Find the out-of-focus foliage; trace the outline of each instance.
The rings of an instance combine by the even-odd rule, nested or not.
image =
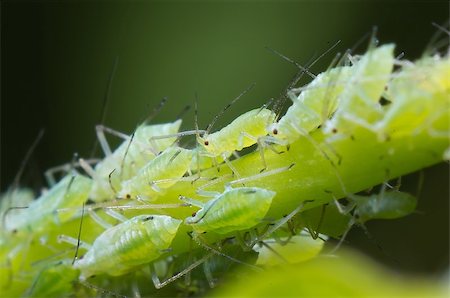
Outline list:
[[[236,283],[227,285],[215,291],[212,297],[443,297],[448,297],[449,293],[448,284],[443,282],[433,282],[414,277],[406,278],[385,269],[355,252],[347,251],[340,251],[339,256],[325,255],[303,263],[284,265],[273,267],[262,273],[249,276]]]

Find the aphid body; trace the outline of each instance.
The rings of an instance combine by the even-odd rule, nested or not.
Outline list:
[[[324,128],[326,132],[346,131],[350,123],[355,123],[370,129],[373,123],[381,119],[384,114],[384,110],[380,103],[380,99],[390,78],[394,63],[394,58],[393,53],[394,47],[393,43],[375,48],[368,49],[368,52],[355,61],[352,67],[351,75],[345,83],[344,88],[339,100],[339,104],[333,117],[325,123]]]
[[[170,147],[155,158],[150,161],[132,178],[122,183],[121,190],[118,194],[118,198],[137,198],[149,201],[154,200],[156,196],[160,195],[163,190],[173,185],[187,172],[190,167],[194,153],[190,150],[177,147]],[[157,183],[161,180],[165,181],[159,183]]]
[[[268,211],[272,203],[272,200],[276,193],[270,190],[254,187],[242,187],[238,188],[228,188],[223,193],[219,194],[209,201],[198,211],[191,217],[185,219],[185,224],[190,225],[196,233],[211,232],[222,234],[226,234],[234,231],[245,230],[250,228],[260,223]]]
[[[163,151],[170,146],[176,141],[176,137],[172,137],[157,139],[150,141],[151,137],[177,134],[182,121],[180,119],[171,123],[148,125],[140,125],[136,130],[132,140],[130,136],[113,152],[96,165],[94,170],[82,166],[94,178],[94,183],[89,197],[94,201],[101,201],[111,199],[115,197],[115,191],[119,191],[121,186],[121,182],[131,178],[144,166],[151,160],[155,158],[155,150]]]
[[[294,142],[302,136],[316,129],[330,117],[335,111],[338,105],[339,98],[345,88],[345,84],[351,75],[351,67],[346,66],[342,67],[337,67],[320,74],[309,84],[303,90],[298,97],[291,92],[289,92],[290,97],[294,103],[288,109],[285,115],[277,122],[272,124],[267,127],[267,132],[270,136],[266,138],[267,141],[282,145],[287,145]]]
[[[197,136],[197,141],[204,150],[201,154],[206,156],[215,157],[221,156],[227,158],[231,153],[256,144],[259,138],[266,135],[266,129],[267,124],[273,122],[275,118],[275,114],[270,110],[263,108],[259,108],[246,112],[238,117],[227,126],[216,132],[210,134],[206,133],[202,136]]]
[[[170,246],[182,221],[165,215],[141,215],[132,218],[122,223],[110,228],[97,237],[92,246],[82,258],[75,261],[74,268],[81,270],[80,280],[84,280],[92,275],[105,273],[114,276],[122,275],[140,266],[155,260],[163,254]]]
[[[422,130],[427,130],[438,135],[448,138],[448,133],[435,133],[438,131],[446,131],[445,126],[440,128],[436,127],[431,127],[430,123],[435,122],[438,118],[444,119],[443,124],[448,126],[448,119],[450,111],[450,57],[439,57],[427,57],[420,60],[413,64],[409,63],[403,66],[401,72],[395,73],[393,78],[388,85],[388,90],[392,95],[392,102],[389,106],[383,119],[378,122],[374,127],[375,131],[380,131],[390,136],[395,135],[410,134],[413,127],[419,127],[413,132],[418,133]],[[415,88],[410,88],[413,81]],[[437,114],[432,111],[440,111]]]
[[[30,203],[28,207],[14,214],[6,214],[6,230],[18,234],[22,234],[37,233],[45,230],[49,230],[52,226],[65,222],[72,218],[77,211],[75,207],[79,207],[87,200],[92,183],[92,180],[84,176],[80,175],[73,176],[67,175],[49,190],[38,198]],[[69,209],[73,208],[73,212],[57,212],[58,209],[63,209],[65,208]]]

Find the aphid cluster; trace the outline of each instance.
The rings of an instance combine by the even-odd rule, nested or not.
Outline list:
[[[427,58],[415,64],[396,60],[393,55],[394,45],[376,46],[372,43],[367,53],[361,56],[346,54],[327,71],[318,75],[304,87],[291,86],[285,93],[293,103],[282,117],[265,105],[244,113],[221,130],[211,133],[212,123],[204,130],[179,131],[181,120],[163,124],[141,124],[130,136],[102,126],[97,127],[98,137],[105,156],[100,162],[80,158],[65,168],[65,176],[34,201],[19,189],[6,194],[1,203],[2,223],[0,241],[2,290],[11,295],[41,296],[49,294],[58,295],[75,286],[81,292],[140,294],[141,288],[137,282],[141,277],[152,281],[157,289],[186,276],[180,284],[194,292],[204,278],[198,278],[192,270],[201,264],[208,284],[213,287],[229,265],[242,264],[254,271],[279,262],[296,262],[312,257],[320,251],[323,238],[344,236],[354,223],[361,224],[372,218],[394,218],[410,214],[415,208],[415,198],[396,190],[382,191],[378,194],[365,197],[348,193],[339,173],[339,153],[333,150],[333,143],[353,136],[359,129],[375,132],[384,143],[390,135],[407,133],[412,125],[402,113],[412,114],[414,119],[434,119],[449,116],[450,59],[439,57]],[[310,146],[329,163],[339,182],[340,192],[348,197],[349,204],[344,207],[330,191],[331,202],[321,202],[311,198],[300,198],[296,207],[283,217],[269,211],[283,200],[273,188],[264,186],[267,181],[301,166],[288,160],[276,168],[270,163],[274,158],[282,160],[292,145],[299,143]],[[347,221],[338,232],[327,232],[327,205],[332,204]],[[239,157],[238,150],[257,145],[256,155],[262,162],[245,169],[236,165],[247,156]],[[444,127],[435,127],[433,121],[418,120],[418,129],[449,139]],[[113,152],[106,141],[105,132],[123,138],[122,144]],[[190,134],[196,135],[197,145],[193,148],[180,147],[178,139]],[[435,115],[429,106],[436,93],[442,113]],[[410,89],[412,80],[419,90],[398,96],[399,90]],[[312,248],[292,260],[290,251],[301,251],[303,246]],[[391,74],[395,64],[403,65],[404,70]],[[313,138],[312,134],[322,134],[322,144]],[[117,280],[111,276],[134,276]],[[383,105],[380,98],[386,98],[390,104]],[[419,107],[411,107],[410,100],[418,103]],[[310,72],[301,68],[300,73]]]

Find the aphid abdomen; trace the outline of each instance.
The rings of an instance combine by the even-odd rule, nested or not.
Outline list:
[[[115,197],[114,191],[119,191],[121,182],[131,178],[147,163],[155,158],[155,150],[163,150],[172,145],[176,140],[176,138],[171,138],[157,139],[150,142],[151,137],[168,135],[177,133],[181,124],[181,120],[174,121],[176,122],[151,125],[140,125],[136,130],[134,134],[133,140],[126,140],[110,155],[105,157],[101,162],[96,165],[95,170],[96,175],[94,184],[90,196],[93,201],[101,201],[107,199],[111,199]],[[111,173],[111,180],[109,177]]]
[[[26,233],[31,232],[36,233],[46,229],[49,230],[53,226],[65,222],[74,216],[76,209],[72,212],[55,212],[59,209],[79,207],[86,201],[92,184],[92,180],[84,176],[80,175],[75,176],[67,175],[47,192],[31,203],[27,209],[23,209],[23,212],[7,217],[7,230]]]
[[[408,65],[402,68],[402,72],[395,76],[388,86],[388,91],[393,94],[392,103],[387,107],[387,111],[383,119],[377,124],[377,128],[388,135],[395,135],[410,134],[411,129],[415,127],[419,127],[416,133],[421,129],[427,129],[431,130],[437,128],[431,128],[429,122],[442,117],[447,118],[443,122],[448,126],[448,121],[450,105],[450,65],[450,58],[425,58],[413,65]],[[410,88],[413,81],[414,88]],[[441,114],[436,114],[436,109]],[[445,127],[440,129],[445,132]],[[443,136],[448,137],[447,132]],[[436,108],[438,104],[441,108]]]
[[[104,273],[114,276],[122,275],[132,270],[136,267],[150,262],[156,259],[162,254],[164,250],[169,248],[173,239],[175,236],[181,221],[164,215],[140,215],[107,230],[98,237],[83,258],[75,262],[74,267],[81,271],[80,279],[85,279],[92,275]]]
[[[221,234],[226,234],[235,231],[248,229],[258,224],[263,220],[271,205],[275,192],[257,187],[243,187],[229,190],[226,191],[207,203],[202,209],[197,212],[195,216],[186,219],[185,223],[192,226],[195,231],[199,233],[209,231]]]
[[[286,144],[292,143],[302,136],[316,129],[332,116],[336,110],[339,102],[339,98],[343,91],[346,83],[351,73],[351,67],[339,67],[330,70],[324,73],[319,74],[315,79],[302,90],[298,97],[292,98],[293,103],[288,109],[285,115],[278,122],[270,127],[269,134],[274,135],[274,128],[276,131],[276,138],[283,140]]]
[[[134,198],[139,196],[148,200],[152,200],[152,197],[159,195],[158,190],[168,188],[177,182],[177,179],[182,177],[190,167],[193,155],[193,151],[177,147],[169,147],[162,153],[148,163],[131,179],[122,183],[122,190],[118,193],[119,198]],[[165,180],[164,182],[158,183],[159,180]]]
[[[263,108],[259,108],[247,112],[241,115],[228,125],[220,130],[205,137],[200,143],[208,152],[215,156],[219,156],[223,153],[242,150],[242,149],[256,144],[258,138],[266,135],[266,126],[274,121],[275,115],[272,111]]]
[[[380,119],[383,114],[383,110],[379,102],[381,96],[390,78],[394,63],[394,59],[393,55],[394,45],[390,44],[375,48],[370,50],[359,59],[352,67],[352,73],[345,87],[339,102],[339,106],[332,120],[326,123],[326,131],[330,132],[334,130],[345,130],[349,122],[367,126],[368,127],[373,123]]]

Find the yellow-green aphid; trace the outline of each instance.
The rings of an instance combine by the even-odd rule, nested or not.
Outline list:
[[[374,125],[374,130],[378,132],[383,136],[393,136],[407,134],[411,134],[411,128],[418,127],[414,133],[426,131],[433,135],[449,138],[448,129],[450,114],[450,56],[441,57],[437,55],[432,57],[425,57],[414,63],[405,63],[400,71],[394,73],[393,78],[388,85],[388,91],[391,96],[392,103],[387,106],[387,110],[383,119]],[[432,127],[430,123],[437,123],[440,118],[441,127]],[[439,111],[438,113],[432,111]]]
[[[198,234],[205,232],[212,232],[220,234],[225,234],[236,231],[245,230],[250,228],[262,222],[272,203],[272,200],[276,193],[266,189],[255,187],[242,187],[238,188],[227,188],[224,192],[217,195],[209,201],[198,211],[191,216],[185,219],[185,224],[189,225]]]
[[[155,136],[160,136],[171,135],[177,133],[182,122],[179,118],[176,122],[150,125],[140,125],[132,136],[122,135],[125,140],[114,152],[108,154],[108,149],[104,149],[107,156],[92,169],[88,164],[80,160],[82,166],[94,180],[94,184],[90,193],[90,199],[97,202],[115,198],[115,192],[120,190],[122,182],[131,178],[143,167],[156,156],[155,149],[159,150],[163,150],[174,144],[176,137],[172,137],[157,139],[150,142],[150,139]]]
[[[289,96],[293,102],[283,117],[277,122],[272,124],[267,127],[267,132],[270,136],[266,137],[265,140],[271,143],[282,145],[287,145],[292,143],[304,135],[316,129],[326,121],[336,110],[339,103],[339,99],[351,74],[352,69],[348,66],[337,67],[320,74],[309,84],[302,90],[298,97],[293,92],[288,91]]]
[[[372,47],[363,55],[356,60],[352,66],[351,75],[344,83],[344,89],[339,99],[339,103],[336,111],[331,119],[325,123],[325,131],[335,133],[349,133],[348,128],[353,123],[369,128],[384,115],[384,109],[380,102],[381,97],[385,91],[387,83],[391,77],[391,73],[394,65],[394,58],[393,54],[394,44],[388,44],[376,48]]]
[[[51,227],[58,225],[67,221],[73,217],[79,207],[87,200],[92,183],[92,180],[82,175],[67,175],[49,190],[29,204],[28,208],[19,210],[20,212],[5,215],[5,229],[10,232],[16,235],[27,235],[31,233],[39,233],[46,230],[51,230]],[[73,212],[56,212],[60,209],[73,209]]]
[[[121,190],[118,194],[118,198],[135,198],[150,201],[155,200],[157,196],[159,196],[163,190],[168,188],[173,185],[187,172],[190,167],[192,158],[194,153],[190,150],[177,147],[169,147],[154,159],[149,162],[131,179],[123,182],[121,186]]]
[[[247,112],[241,115],[225,127],[218,131],[211,134],[207,132],[201,136],[197,136],[197,140],[203,150],[200,151],[200,155],[207,156],[214,158],[221,157],[236,174],[236,172],[228,161],[228,157],[235,151],[238,151],[251,146],[259,142],[261,138],[267,134],[266,129],[267,124],[273,122],[275,118],[275,114],[271,111],[265,108],[259,108]],[[259,146],[260,150],[262,150],[264,146]]]
[[[182,221],[165,215],[141,215],[132,218],[107,230],[97,237],[92,246],[82,258],[75,261],[74,268],[81,270],[80,280],[84,280],[93,275],[100,274],[108,274],[114,276],[119,276],[134,270],[139,267],[157,259],[169,248],[173,240]]]

